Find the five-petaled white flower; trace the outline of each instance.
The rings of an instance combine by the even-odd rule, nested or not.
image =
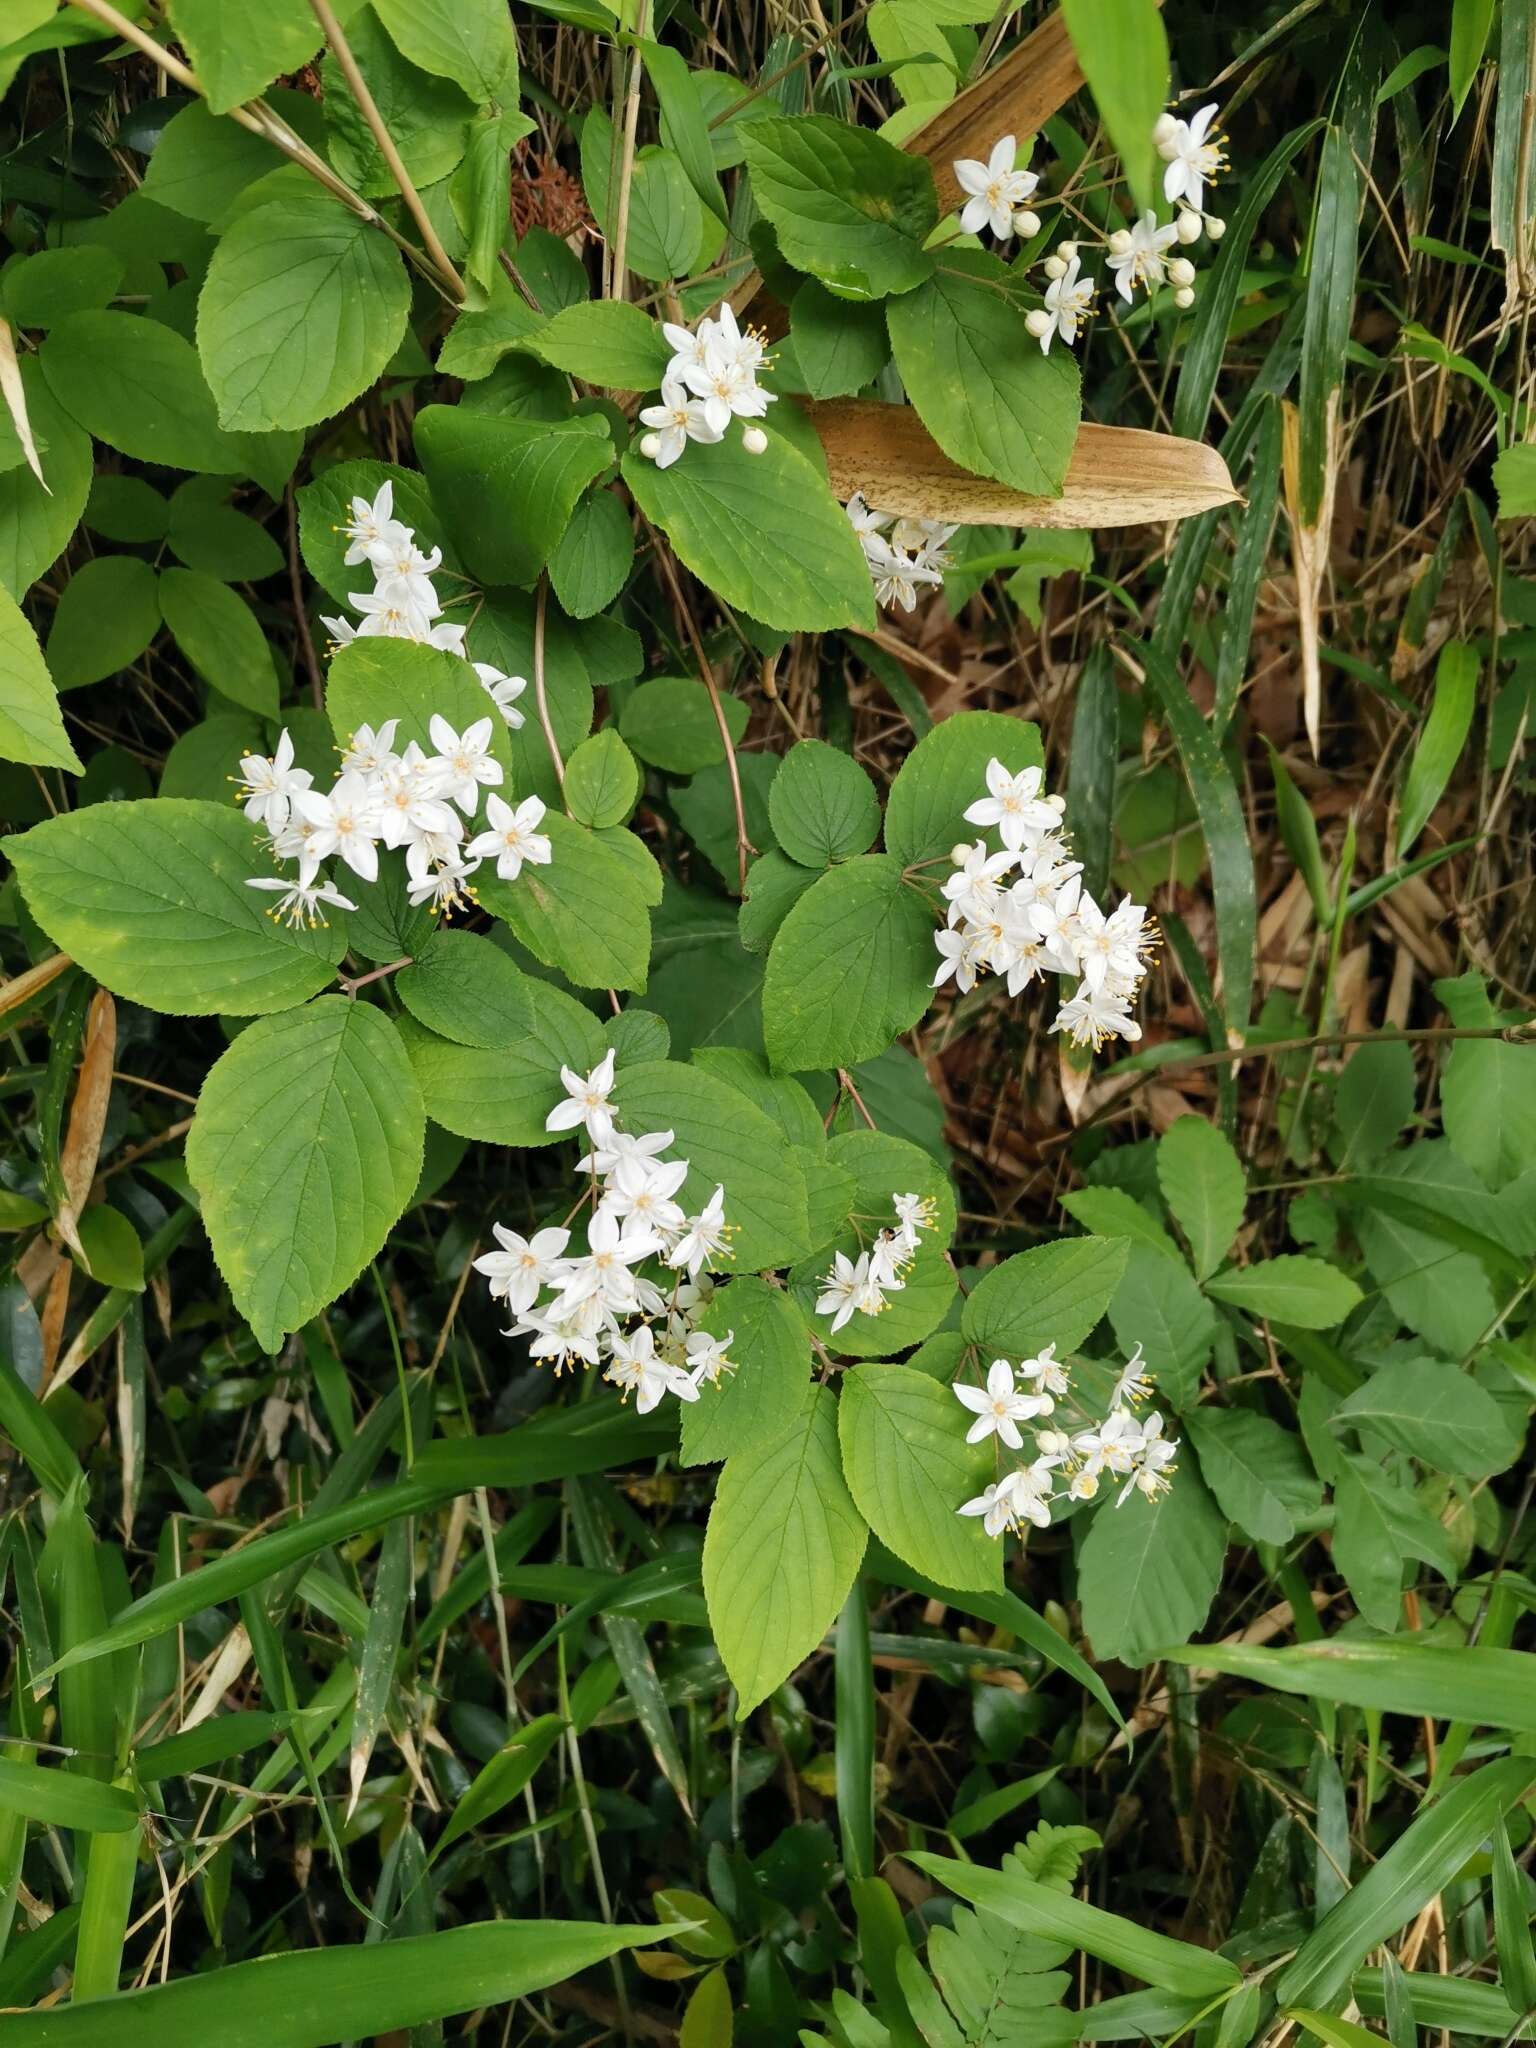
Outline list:
[[[1015,165],[1016,141],[1013,134],[1005,134],[994,145],[986,162],[965,158],[952,163],[957,182],[969,196],[959,218],[962,231],[974,235],[987,225],[1001,241],[1010,238],[1016,230],[1016,218],[1039,186],[1039,175]]]
[[[549,864],[553,858],[550,839],[536,829],[545,816],[545,804],[536,796],[526,797],[515,809],[494,793],[487,793],[485,809],[487,828],[470,841],[465,851],[474,859],[495,857],[498,877],[509,881],[517,879],[525,862],[536,866]]]
[[[670,376],[662,384],[660,402],[640,408],[639,418],[642,425],[651,430],[655,445],[651,453],[658,467],[664,469],[676,462],[690,439],[705,444],[717,443],[723,438],[724,424],[714,425],[707,415],[704,398],[693,395],[681,378]]]
[[[1160,155],[1165,159],[1164,196],[1171,203],[1181,201],[1197,214],[1202,210],[1205,182],[1215,180],[1226,166],[1223,135],[1212,130],[1219,107],[1213,102],[1199,109],[1189,121],[1166,116],[1159,121],[1153,135]]]
[[[1018,1498],[1021,1474],[1016,1470],[1007,1473],[995,1483],[987,1485],[982,1494],[963,1503],[956,1511],[963,1516],[981,1516],[986,1535],[998,1537],[1008,1530],[1017,1530],[1019,1510]]]
[[[718,1184],[702,1211],[688,1218],[685,1230],[668,1256],[667,1263],[676,1270],[686,1271],[691,1281],[698,1280],[700,1273],[713,1257],[733,1257],[728,1244],[735,1228],[724,1220],[723,1187]]]
[[[251,753],[240,760],[241,784],[236,797],[243,802],[247,819],[275,834],[288,823],[292,797],[311,786],[312,777],[309,771],[294,766],[294,744],[285,727],[271,760]]]
[[[513,1312],[524,1315],[531,1307],[569,1242],[570,1231],[554,1225],[537,1231],[528,1238],[493,1222],[492,1229],[500,1249],[483,1254],[473,1261],[474,1269],[488,1278],[491,1298],[505,1300]]]
[[[521,729],[525,722],[524,715],[516,706],[516,701],[528,687],[527,678],[504,674],[492,664],[476,661],[471,664],[479,680],[504,721],[513,730]]]
[[[1148,1397],[1153,1389],[1153,1384],[1143,1367],[1142,1345],[1138,1342],[1131,1357],[1117,1378],[1111,1393],[1109,1405],[1113,1409],[1118,1409]]]
[[[1014,1450],[1022,1449],[1023,1439],[1017,1423],[1051,1411],[1049,1397],[1019,1393],[1015,1387],[1013,1369],[1006,1359],[998,1358],[989,1366],[984,1389],[955,1382],[953,1389],[955,1397],[978,1418],[967,1431],[966,1442],[976,1443],[995,1433],[1005,1445]]]
[[[279,899],[267,914],[297,929],[304,926],[311,928],[327,923],[319,906],[326,905],[348,911],[356,910],[355,903],[341,895],[329,881],[296,882],[284,877],[248,879],[247,886],[265,891],[279,892]]]
[[[1041,833],[1056,829],[1061,819],[1060,803],[1040,796],[1043,773],[1038,767],[1027,767],[1014,775],[995,757],[990,760],[985,774],[989,795],[972,803],[963,814],[970,823],[996,826],[1007,850],[1018,852],[1031,832]]]
[[[836,1333],[860,1310],[867,1295],[869,1283],[869,1258],[863,1253],[854,1261],[840,1251],[834,1254],[833,1268],[822,1280],[822,1290],[815,1304],[817,1314],[830,1317],[832,1333]]]
[[[612,1123],[615,1053],[611,1048],[585,1077],[562,1064],[561,1077],[567,1096],[548,1113],[545,1128],[550,1131],[562,1131],[584,1126],[590,1136],[599,1141],[605,1139]]]
[[[657,1354],[653,1332],[650,1324],[641,1324],[629,1334],[619,1334],[611,1339],[612,1354],[604,1377],[628,1393],[634,1391],[636,1412],[642,1415],[650,1413],[668,1392],[687,1402],[699,1400],[699,1387],[690,1373]]]
[[[1069,345],[1075,342],[1080,325],[1091,309],[1095,290],[1095,279],[1081,276],[1080,258],[1074,253],[1062,274],[1051,278],[1044,291],[1044,308],[1031,311],[1025,320],[1029,331],[1039,339],[1042,352],[1047,352],[1057,334]]]
[[[441,763],[439,779],[442,796],[456,803],[466,816],[474,816],[480,787],[499,785],[503,779],[502,765],[489,755],[493,722],[489,716],[472,722],[459,734],[440,713],[432,715],[428,731]]]
[[[378,872],[377,840],[381,830],[372,783],[361,773],[350,770],[341,774],[328,795],[312,789],[296,792],[292,802],[299,816],[313,828],[308,841],[308,855],[318,861],[336,853],[363,881],[376,881]]]
[[[699,1329],[692,1329],[686,1336],[685,1347],[688,1366],[695,1384],[705,1381],[714,1386],[723,1374],[736,1371],[735,1364],[726,1353],[734,1338],[734,1329],[718,1337]]]
[[[1149,207],[1130,228],[1118,230],[1109,240],[1108,266],[1114,274],[1117,292],[1128,303],[1132,301],[1135,287],[1160,285],[1165,281],[1167,252],[1179,241],[1178,225],[1172,223],[1159,227],[1154,213]]]

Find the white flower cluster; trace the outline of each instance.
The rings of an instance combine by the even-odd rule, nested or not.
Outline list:
[[[253,877],[247,886],[280,894],[270,914],[294,925],[323,923],[322,904],[350,911],[357,907],[320,873],[322,862],[335,855],[365,883],[378,879],[380,847],[405,850],[410,902],[442,909],[466,900],[468,880],[485,859],[494,859],[499,877],[515,880],[525,862],[543,866],[551,860],[550,840],[538,831],[546,806],[534,795],[514,807],[488,788],[503,781],[502,766],[489,755],[493,721],[489,715],[458,732],[439,714],[428,725],[435,753],[428,755],[414,741],[395,752],[397,720],[359,728],[342,754],[341,771],[327,794],[315,789],[310,772],[294,765],[294,744],[285,728],[273,757],[244,756],[237,796],[250,820],[266,829],[275,860],[297,863],[297,877]],[[482,787],[487,787],[484,830],[465,841],[466,821],[474,817]]]
[[[857,1312],[877,1316],[888,1305],[886,1296],[904,1289],[906,1275],[916,1255],[923,1231],[935,1227],[936,1214],[932,1198],[908,1193],[893,1196],[896,1228],[881,1228],[871,1248],[852,1260],[840,1252],[834,1254],[834,1265],[822,1278],[816,1313],[831,1318],[831,1330],[835,1335]]]
[[[590,1368],[606,1360],[605,1378],[636,1397],[636,1412],[647,1415],[669,1393],[686,1402],[698,1400],[701,1384],[736,1368],[727,1353],[735,1332],[716,1338],[693,1324],[712,1292],[710,1261],[729,1258],[734,1227],[724,1221],[721,1186],[699,1213],[689,1216],[675,1199],[690,1171],[688,1160],[663,1157],[675,1139],[672,1130],[637,1137],[621,1130],[614,1095],[614,1055],[611,1050],[588,1075],[561,1068],[567,1095],[545,1119],[550,1132],[584,1130],[591,1146],[577,1168],[592,1175],[595,1201],[584,1254],[567,1255],[571,1231],[557,1225],[527,1237],[493,1224],[499,1248],[474,1260],[475,1269],[487,1277],[492,1297],[507,1302],[516,1319],[507,1335],[531,1337],[531,1356],[554,1361],[557,1373],[577,1361]],[[667,1289],[637,1269],[652,1259],[671,1272]]]
[[[957,529],[932,520],[909,518],[871,508],[857,492],[846,504],[846,514],[862,546],[873,583],[876,602],[884,606],[899,604],[908,613],[914,609],[919,588],[941,588],[949,560],[945,546]]]
[[[641,408],[638,419],[647,430],[639,443],[641,454],[666,469],[681,456],[688,442],[719,443],[735,417],[749,422],[762,418],[777,395],[760,387],[756,375],[765,362],[764,339],[755,329],[740,330],[730,303],[724,302],[716,316],[702,318],[695,329],[665,321],[661,330],[674,352],[662,380],[660,403]],[[768,440],[760,426],[745,425],[741,442],[748,453],[762,454]]]
[[[442,620],[443,607],[432,579],[442,560],[440,548],[424,554],[415,544],[414,530],[393,518],[393,480],[386,480],[372,501],[356,495],[350,501],[351,519],[338,529],[350,540],[344,559],[345,566],[370,565],[376,584],[373,593],[348,592],[350,603],[363,615],[360,626],[340,617],[321,616],[336,647],[357,638],[392,637],[427,644],[467,659],[464,643],[467,625]],[[524,724],[524,716],[515,703],[528,686],[525,678],[506,675],[489,663],[472,662],[472,668],[505,722],[515,730]]]
[[[1145,908],[1127,899],[1107,915],[1081,887],[1082,864],[1072,860],[1061,827],[1063,799],[1041,793],[1042,770],[1031,767],[1014,774],[994,757],[986,769],[987,793],[963,813],[969,822],[998,830],[1004,849],[993,853],[984,838],[952,848],[952,871],[941,887],[949,906],[947,925],[935,934],[941,963],[932,980],[935,988],[953,976],[960,991],[972,990],[979,975],[990,970],[1006,977],[1009,995],[1017,996],[1031,981],[1050,972],[1078,978],[1078,988],[1061,1006],[1051,1029],[1068,1032],[1074,1044],[1100,1046],[1107,1037],[1140,1038],[1140,1027],[1129,1010],[1144,975],[1156,932],[1147,929]]]
[[[1126,1480],[1116,1504],[1121,1506],[1135,1488],[1153,1500],[1170,1487],[1178,1441],[1163,1438],[1163,1417],[1155,1412],[1142,1419],[1132,1409],[1152,1392],[1139,1345],[1112,1388],[1107,1415],[1095,1422],[1080,1409],[1081,1428],[1036,1427],[1031,1461],[1011,1469],[956,1510],[962,1516],[981,1516],[987,1534],[995,1537],[1028,1521],[1041,1528],[1049,1524],[1053,1499],[1093,1500],[1105,1474]],[[1071,1400],[1069,1372],[1050,1346],[1015,1367],[1004,1357],[990,1363],[983,1387],[954,1383],[953,1394],[975,1417],[965,1439],[974,1445],[995,1434],[999,1444],[1017,1452],[1025,1449],[1020,1424],[1057,1416],[1057,1400]],[[1058,1490],[1056,1473],[1067,1478],[1067,1487]]]
[[[1225,222],[1203,209],[1205,187],[1227,166],[1223,138],[1212,129],[1218,108],[1211,102],[1187,122],[1165,113],[1155,127],[1153,141],[1165,162],[1164,197],[1178,209],[1172,221],[1161,225],[1150,207],[1130,227],[1112,231],[1105,244],[1107,264],[1121,298],[1130,303],[1138,286],[1150,290],[1167,282],[1181,311],[1193,304],[1196,270],[1187,257],[1170,253],[1177,246],[1189,247],[1204,233],[1214,243],[1225,230]],[[1026,204],[1038,191],[1039,175],[1016,163],[1016,138],[1011,133],[998,139],[986,160],[955,160],[952,169],[967,198],[959,218],[962,232],[974,235],[988,227],[998,241],[1034,238],[1041,230],[1040,215]],[[1027,313],[1026,326],[1047,353],[1056,337],[1071,346],[1091,309],[1097,287],[1094,276],[1084,276],[1078,242],[1063,239],[1043,261],[1044,305]]]

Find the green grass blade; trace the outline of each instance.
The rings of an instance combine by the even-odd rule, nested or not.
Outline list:
[[[875,1703],[868,1608],[861,1580],[856,1579],[836,1623],[834,1658],[836,1803],[844,1866],[851,1880],[872,1877],[875,1871]]]
[[[1443,646],[1437,660],[1430,711],[1421,732],[1404,781],[1398,820],[1398,852],[1405,859],[1446,789],[1466,741],[1475,708],[1481,665],[1476,649],[1464,642],[1450,641]]]
[[[54,1768],[0,1757],[0,1811],[47,1825],[72,1828],[91,1833],[128,1831],[138,1826],[139,1804],[132,1791],[121,1785],[110,1785]]]
[[[138,1859],[138,1832],[136,1827],[128,1832],[97,1833],[91,1837],[76,1941],[72,2000],[75,2005],[116,1995],[122,1970],[122,1957]]]
[[[1243,1678],[1282,1692],[1397,1713],[1470,1722],[1520,1733],[1536,1733],[1536,1654],[1495,1648],[1439,1646],[1406,1640],[1357,1641],[1333,1640],[1278,1648],[1251,1646],[1188,1646],[1165,1651],[1167,1659]]]

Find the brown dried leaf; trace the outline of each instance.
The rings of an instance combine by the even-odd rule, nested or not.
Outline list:
[[[0,985],[0,1017],[29,1005],[37,994],[58,976],[74,964],[70,955],[57,953]]]
[[[1080,428],[1061,498],[1036,498],[968,472],[945,456],[912,408],[864,400],[834,400],[808,403],[805,409],[826,450],[831,488],[842,499],[858,491],[883,511],[959,524],[997,524],[1043,528],[1111,528],[1185,518],[1239,499],[1221,455],[1204,444],[1145,431],[1085,424]]]
[[[26,399],[11,329],[8,322],[0,317],[0,394],[3,398],[28,466],[45,492],[51,495],[51,491],[44,477],[29,421]]]
[[[1021,142],[1036,133],[1085,83],[1061,12],[1054,11],[993,69],[953,99],[901,145],[906,151],[927,157],[932,165],[942,214],[953,209],[962,195],[951,166],[956,158],[985,159],[998,138],[1012,132]]]
[[[116,1018],[114,998],[102,988],[93,997],[88,1015],[81,1062],[60,1164],[67,1198],[55,1219],[61,1237],[84,1260],[76,1225],[94,1179],[111,1089],[116,1045]]]

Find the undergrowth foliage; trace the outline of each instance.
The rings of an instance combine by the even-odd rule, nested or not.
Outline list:
[[[996,13],[981,0],[885,0],[842,21],[599,0],[27,2],[0,23],[6,255],[0,267],[0,932],[6,1029],[0,1592],[11,1628],[0,1761],[0,2007],[19,2048],[523,2038],[858,2048],[1283,2037],[1529,2036],[1536,2021],[1528,1594],[1536,1127],[1526,844],[1535,583],[1526,577],[1536,4],[1252,9],[1238,22],[1136,0]]]

